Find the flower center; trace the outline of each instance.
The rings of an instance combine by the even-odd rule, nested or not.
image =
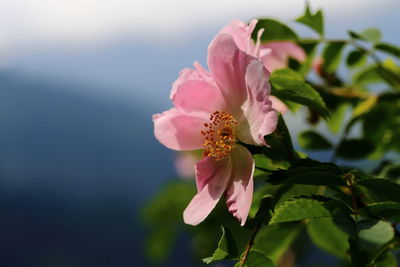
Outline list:
[[[238,123],[234,117],[228,113],[221,111],[216,111],[210,115],[210,123],[206,123],[203,125],[207,128],[200,133],[205,137],[204,147],[206,156],[213,157],[217,160],[221,159],[228,155],[234,146],[236,142],[235,135],[235,129]]]

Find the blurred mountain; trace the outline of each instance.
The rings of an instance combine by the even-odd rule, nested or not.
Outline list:
[[[154,139],[151,117],[152,112],[147,106],[142,106],[139,99],[121,99],[96,95],[93,90],[78,90],[85,85],[47,80],[32,79],[14,71],[3,71],[0,75],[0,202],[1,212],[0,229],[1,243],[0,256],[3,266],[145,266],[142,240],[145,233],[137,218],[137,214],[145,199],[151,196],[158,187],[174,173],[171,162],[171,152],[164,148]]]

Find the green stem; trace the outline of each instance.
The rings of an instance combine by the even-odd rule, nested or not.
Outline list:
[[[368,265],[369,266],[374,266],[374,265],[379,258],[381,256],[386,252],[389,250],[393,249],[397,247],[400,247],[400,242],[397,241],[392,243],[390,242],[384,246],[380,248],[371,260]]]
[[[344,177],[348,185],[352,199],[352,204],[355,215],[355,221],[357,221],[358,217],[359,211],[356,200],[356,197],[352,180],[353,178],[353,174],[349,173],[350,174],[345,174]]]

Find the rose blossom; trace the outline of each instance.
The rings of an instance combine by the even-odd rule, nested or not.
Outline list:
[[[267,146],[264,136],[271,133],[276,129],[277,121],[277,112],[272,106],[270,97],[269,72],[261,61],[251,53],[246,53],[235,39],[235,35],[225,32],[220,32],[214,39],[208,48],[208,60],[209,72],[196,62],[194,64],[195,69],[184,69],[174,83],[170,95],[175,107],[162,113],[153,116],[155,136],[162,144],[171,149],[178,150],[192,150],[203,149],[203,158],[196,163],[195,169],[197,189],[198,193],[193,198],[184,212],[184,221],[188,224],[197,225],[205,219],[215,206],[224,193],[228,209],[244,226],[252,203],[254,162],[251,154],[241,143],[262,146]]]

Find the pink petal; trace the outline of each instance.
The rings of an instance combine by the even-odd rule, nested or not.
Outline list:
[[[238,139],[244,143],[258,145],[266,145],[264,138],[264,136],[273,132],[276,128],[278,119],[276,111],[272,108],[272,104],[269,99],[270,95],[270,87],[268,80],[270,74],[260,61],[254,61],[248,66],[246,74],[246,82],[248,94],[248,98],[244,106],[244,115],[240,121],[237,130]]]
[[[217,35],[210,45],[208,52],[208,63],[210,70],[220,89],[222,94],[229,106],[229,110],[232,115],[236,117],[241,117],[241,107],[247,97],[245,78],[246,70],[249,63],[255,59],[254,57],[247,54],[239,49],[235,43],[231,35],[223,33]]]
[[[194,152],[180,152],[176,157],[174,161],[175,168],[179,176],[186,179],[193,179],[195,176],[195,165],[198,160],[199,160],[199,156]]]
[[[252,201],[253,191],[253,179],[254,167],[255,165],[252,156],[248,150],[242,146],[238,145],[232,152],[231,155],[232,167],[231,182],[226,192],[226,203],[230,212],[240,221],[242,226],[245,224],[251,205]]]
[[[231,22],[220,31],[220,33],[225,33],[230,34],[233,38],[236,44],[240,50],[244,51],[249,53],[249,52],[254,44],[251,38],[251,35],[257,23],[257,20],[252,20],[249,25],[239,20],[232,20]]]
[[[275,70],[275,69],[284,68],[288,66],[289,57],[293,58],[301,62],[305,61],[306,56],[302,48],[290,41],[283,41],[281,42],[272,42],[265,44],[261,45],[261,49],[271,49],[271,53],[268,53],[261,58],[264,64],[267,68],[271,72]]]
[[[190,80],[203,80],[207,81],[211,83],[215,83],[212,77],[209,72],[208,72],[202,67],[200,63],[196,61],[193,65],[195,69],[186,68],[181,71],[180,72],[177,80],[173,83],[172,88],[170,94],[170,99],[172,99],[176,92],[178,87],[184,82]]]
[[[271,95],[270,97],[269,95],[269,99],[272,103],[272,108],[278,111],[283,114],[285,114],[288,110],[288,109],[287,105],[282,102],[281,100],[276,97]]]
[[[205,80],[188,80],[182,82],[177,88],[175,93],[172,99],[175,106],[179,109],[184,110],[188,112],[193,111],[204,111],[211,114],[215,111],[225,111],[227,106],[224,99],[221,94],[220,90],[216,85]]]
[[[216,205],[222,195],[225,191],[230,180],[232,167],[228,157],[218,161],[211,157],[205,157],[196,164],[196,180],[200,180],[202,185],[199,188],[198,192],[191,201],[183,214],[184,222],[187,224],[196,225],[202,222],[206,218]]]
[[[153,115],[154,131],[155,136],[162,144],[171,149],[176,150],[193,150],[203,148],[204,138],[200,133],[204,128],[204,123],[208,121],[208,114],[203,112],[195,112],[187,113],[173,108],[160,114]]]

